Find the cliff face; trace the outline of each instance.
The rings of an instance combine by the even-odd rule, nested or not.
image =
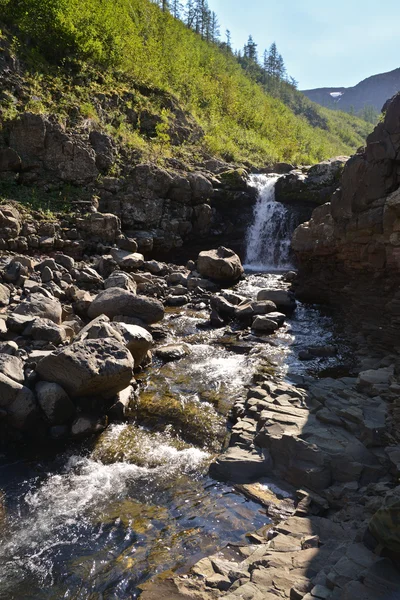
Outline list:
[[[367,334],[392,345],[397,345],[400,328],[400,98],[399,93],[387,104],[385,118],[368,138],[366,148],[351,158],[346,165],[341,180],[341,187],[336,190],[329,202],[315,209],[310,221],[299,226],[294,234],[292,245],[297,257],[299,268],[298,296],[306,300],[326,302],[340,305],[351,318],[352,322]]]

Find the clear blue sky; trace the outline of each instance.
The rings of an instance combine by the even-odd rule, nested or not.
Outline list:
[[[320,87],[351,86],[371,75],[392,70],[400,66],[400,0],[388,0],[384,2],[375,0],[208,0],[210,8],[218,14],[222,35],[227,28],[231,31],[233,48],[242,48],[250,33],[258,45],[260,53],[274,41],[283,57],[289,74],[299,81],[299,90]]]

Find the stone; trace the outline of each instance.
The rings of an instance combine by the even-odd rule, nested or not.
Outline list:
[[[114,339],[107,338],[98,340],[85,340],[81,342],[77,342],[44,358],[38,363],[36,370],[41,379],[48,382],[58,383],[72,399],[82,396],[97,396],[101,398],[110,398],[128,386],[133,376],[134,361],[129,351],[120,343]]]
[[[76,411],[75,406],[72,402],[67,394],[61,386],[56,383],[40,382],[36,384],[35,390],[38,402],[46,417],[46,418],[51,425],[61,425],[65,423],[73,417]]]
[[[250,483],[255,480],[266,475],[271,465],[270,461],[260,454],[236,447],[231,447],[223,454],[218,457],[215,462],[211,463],[209,471],[211,477],[220,481],[231,481],[237,483]]]
[[[252,326],[253,329],[267,334],[271,334],[275,332],[279,327],[278,323],[274,320],[271,319],[266,316],[256,316],[253,321]]]
[[[244,272],[240,259],[233,251],[221,246],[217,250],[213,250],[200,252],[197,261],[197,267],[199,272],[202,276],[218,282],[227,283],[234,283],[240,279]]]
[[[48,298],[43,295],[38,293],[35,293],[30,295],[27,299],[20,303],[14,310],[12,314],[30,317],[41,317],[52,321],[57,324],[61,324],[62,314],[62,308],[60,302],[54,298]]]
[[[132,253],[122,250],[116,249],[112,249],[111,254],[113,258],[121,269],[130,270],[135,270],[143,266],[144,262],[144,256],[139,253]]]
[[[258,292],[257,297],[257,301],[270,301],[274,303],[279,311],[281,311],[286,314],[290,314],[294,311],[296,307],[296,303],[293,294],[284,290],[263,289]]]
[[[139,318],[144,322],[149,324],[158,322],[162,320],[164,316],[164,308],[161,302],[153,298],[149,298],[142,296],[137,296],[126,290],[118,288],[108,288],[98,294],[91,304],[88,311],[88,316],[92,319],[102,314],[104,314],[111,318],[120,315]]]
[[[18,430],[26,431],[35,428],[37,417],[37,405],[32,391],[8,377],[0,372],[0,408],[6,410],[6,415],[7,423]]]
[[[134,359],[135,367],[138,367],[147,361],[148,353],[153,344],[153,338],[150,332],[140,326],[121,322],[115,322],[111,325],[121,334],[126,346]]]
[[[71,427],[71,433],[72,437],[77,438],[84,437],[100,433],[106,429],[108,422],[108,416],[103,416],[91,415],[80,415],[73,423]]]
[[[3,307],[8,305],[10,300],[10,292],[9,288],[2,284],[0,284],[0,306],[4,306]]]
[[[54,344],[59,345],[66,341],[67,337],[65,329],[63,326],[57,325],[49,319],[38,318],[34,318],[25,328],[23,331],[23,336],[30,336],[35,340],[43,340]]]
[[[106,289],[116,287],[123,289],[135,294],[137,289],[137,284],[129,274],[122,271],[114,271],[104,282],[104,288]]]
[[[0,354],[0,373],[17,382],[23,384],[25,379],[24,372],[24,364],[22,360],[16,356],[8,354]]]
[[[53,273],[51,269],[47,266],[42,270],[42,275],[41,273],[43,283],[47,283],[53,280]]]
[[[189,347],[185,344],[170,344],[165,346],[159,347],[156,352],[157,357],[167,362],[178,360],[187,356],[190,352]]]
[[[64,254],[56,254],[54,258],[55,262],[59,265],[60,265],[66,269],[70,272],[74,267],[75,266],[75,262],[73,258]]]

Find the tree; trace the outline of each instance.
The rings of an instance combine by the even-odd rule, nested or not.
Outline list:
[[[225,33],[226,33],[226,44],[229,49],[232,49],[231,40],[231,33],[229,29],[227,29]]]
[[[219,41],[220,35],[220,27],[219,23],[218,18],[214,10],[211,14],[210,23],[210,29],[211,41],[215,43]]]
[[[173,16],[178,19],[180,18],[183,10],[183,6],[180,0],[170,0],[170,9]]]
[[[257,62],[257,45],[253,40],[252,36],[250,34],[246,45],[244,47],[244,56],[248,58],[250,61]]]
[[[194,0],[188,0],[186,7],[185,16],[185,22],[188,28],[195,29],[196,15],[196,10],[194,2]]]

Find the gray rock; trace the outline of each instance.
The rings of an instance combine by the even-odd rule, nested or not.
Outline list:
[[[236,447],[231,447],[223,454],[218,457],[210,466],[209,473],[212,478],[222,481],[231,481],[237,483],[249,483],[267,474],[271,466],[271,461],[254,452]]]
[[[22,360],[16,356],[13,356],[9,354],[0,354],[0,373],[21,384],[23,384],[25,379],[24,372],[24,364]]]
[[[153,337],[147,330],[142,327],[120,322],[122,323],[112,323],[112,327],[120,333],[125,342],[126,346],[131,353],[134,359],[135,367],[137,367],[147,360],[147,355],[153,343]]]
[[[62,344],[67,338],[65,329],[61,326],[48,319],[36,318],[31,322],[29,323],[23,331],[23,336],[31,336],[35,340],[47,341],[56,345]]]
[[[9,304],[10,296],[10,292],[9,288],[2,284],[0,284],[0,306],[6,306]]]
[[[54,259],[56,263],[60,265],[69,271],[70,271],[74,268],[75,264],[75,263],[74,259],[66,255],[62,254],[57,254]]]
[[[126,251],[112,248],[111,253],[112,256],[118,265],[121,269],[130,270],[134,270],[140,268],[144,263],[144,256],[139,253],[131,253]]]
[[[285,313],[285,314],[289,314],[294,311],[296,307],[296,303],[293,294],[284,290],[261,289],[258,293],[257,297],[257,301],[266,301],[264,300],[272,301],[276,305],[277,309]]]
[[[263,315],[277,311],[277,307],[275,303],[269,300],[263,300],[259,301],[253,302],[252,303],[251,305],[253,310],[256,315]]]
[[[104,288],[106,289],[114,287],[124,289],[134,294],[136,293],[137,286],[136,283],[130,275],[124,272],[120,271],[114,271],[104,282]]]
[[[41,274],[43,284],[44,283],[47,283],[53,280],[53,273],[51,269],[47,266],[43,269],[42,274],[42,276]]]
[[[6,376],[0,373],[0,408],[7,412],[7,422],[13,427],[20,430],[28,430],[35,426],[37,415],[37,407],[33,393],[26,387]]]
[[[140,318],[143,322],[151,324],[162,320],[164,316],[164,308],[161,302],[155,299],[142,296],[136,296],[126,290],[118,288],[108,288],[98,294],[90,306],[88,312],[89,318],[94,318],[102,314],[104,314],[111,318],[118,315]]]
[[[252,327],[255,331],[259,331],[264,333],[271,334],[275,332],[279,327],[278,323],[274,320],[265,316],[256,316],[253,321]]]
[[[199,272],[202,276],[219,282],[228,283],[233,283],[239,280],[244,272],[239,256],[231,250],[221,246],[216,250],[204,251],[199,254],[197,261],[197,267]]]
[[[168,362],[178,360],[188,355],[190,351],[188,346],[185,344],[168,344],[170,345],[163,346],[157,349],[156,355],[163,360]]]
[[[50,424],[55,425],[62,425],[74,416],[76,410],[74,405],[67,394],[61,386],[56,383],[43,382],[39,382],[35,388],[38,402],[46,417]]]
[[[58,383],[73,398],[84,396],[98,396],[102,398],[109,398],[128,386],[133,376],[134,361],[129,351],[120,343],[114,339],[108,338],[99,340],[87,340],[75,343],[42,359],[37,366],[36,371],[43,381]]]
[[[81,415],[74,421],[71,427],[71,436],[77,438],[95,434],[102,432],[107,427],[108,423],[108,416]]]
[[[12,314],[15,315],[20,315],[30,317],[42,317],[50,320],[57,324],[61,324],[62,316],[62,308],[60,302],[54,298],[47,298],[41,294],[35,293],[16,307]]]

